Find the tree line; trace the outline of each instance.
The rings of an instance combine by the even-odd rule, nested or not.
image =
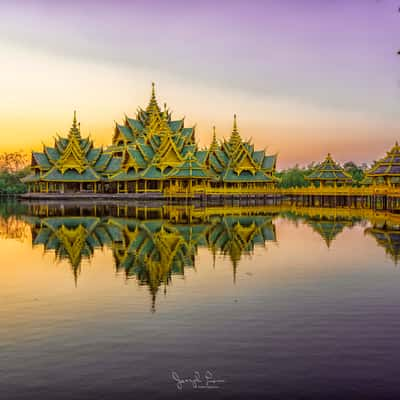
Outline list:
[[[29,174],[28,159],[27,155],[23,152],[4,152],[0,154],[0,195],[8,195],[25,193],[27,189],[26,185],[20,181],[21,179]]]

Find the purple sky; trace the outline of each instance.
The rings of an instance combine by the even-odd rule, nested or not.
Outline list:
[[[173,95],[163,91],[162,101],[178,97],[180,82],[187,107],[179,110],[171,104],[177,113],[190,115],[194,122],[206,120],[207,103],[200,109],[196,97],[196,88],[209,89],[211,98],[215,90],[228,100],[220,106],[227,126],[234,111],[243,117],[245,127],[256,130],[243,132],[243,136],[253,136],[261,146],[271,145],[289,162],[295,161],[289,146],[291,140],[298,139],[309,146],[318,135],[322,143],[314,157],[320,157],[324,151],[321,145],[330,145],[340,158],[349,157],[344,148],[363,141],[358,158],[368,161],[378,155],[397,138],[400,125],[399,111],[400,89],[400,57],[395,54],[400,48],[400,15],[397,11],[400,2],[385,0],[359,0],[193,1],[50,1],[0,1],[1,20],[0,29],[0,46],[43,55],[67,62],[72,61],[83,64],[144,71],[161,85],[167,79],[176,83]],[[297,132],[295,121],[304,106],[308,110]],[[246,101],[254,115],[237,107]],[[139,88],[138,98],[147,100],[148,93]],[[278,116],[277,111],[282,103],[291,105]],[[200,132],[200,141],[209,134]],[[371,152],[365,143],[372,140]],[[257,99],[257,106],[250,104],[252,99]],[[20,107],[28,107],[21,99]],[[259,102],[266,99],[264,108]],[[121,109],[121,114],[130,110]]]

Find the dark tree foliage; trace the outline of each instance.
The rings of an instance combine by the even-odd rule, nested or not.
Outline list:
[[[352,176],[353,180],[356,184],[358,184],[364,179],[365,175],[365,170],[367,169],[367,165],[365,164],[360,165],[362,166],[357,166],[354,162],[350,161],[347,161],[343,166],[346,172],[347,172]]]
[[[309,184],[304,177],[311,173],[314,163],[306,167],[300,167],[297,165],[293,167],[277,172],[277,175],[280,179],[279,187],[283,188],[304,187],[309,186]]]
[[[25,184],[21,182],[21,178],[25,177],[29,173],[29,169],[26,167],[27,163],[27,158],[25,154],[21,152],[17,152],[9,153],[0,153],[0,195],[5,195],[20,194],[26,192],[27,189]]]

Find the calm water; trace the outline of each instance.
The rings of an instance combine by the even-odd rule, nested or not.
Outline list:
[[[25,205],[0,202],[0,398],[11,399],[135,399],[140,393],[149,399],[180,398],[388,398],[400,395],[400,385],[397,372],[400,362],[400,270],[396,264],[400,254],[400,216],[342,209],[313,209],[265,207],[198,209],[187,207],[167,207],[139,208],[103,205]],[[196,370],[206,388],[193,388]],[[211,375],[222,382],[211,382]]]

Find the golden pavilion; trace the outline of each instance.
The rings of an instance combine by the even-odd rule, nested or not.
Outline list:
[[[344,170],[337,162],[333,160],[330,153],[328,153],[324,161],[315,167],[313,171],[305,179],[311,182],[314,186],[321,187],[338,187],[347,185],[352,183],[352,179],[351,175]]]
[[[400,186],[400,147],[397,141],[394,146],[387,152],[386,156],[374,163],[371,169],[366,172],[365,177],[362,183],[366,185],[387,185],[392,187],[396,187]]]
[[[75,113],[70,131],[66,137],[56,137],[53,147],[44,146],[42,152],[32,152],[31,174],[23,180],[28,184],[30,196],[39,193],[60,195],[71,194],[122,194],[151,193],[163,196],[206,194],[264,193],[273,188],[277,181],[275,174],[277,155],[265,155],[265,150],[255,150],[250,141],[243,140],[239,132],[235,115],[231,134],[228,140],[218,141],[214,130],[212,141],[208,148],[199,149],[195,137],[195,127],[185,127],[184,119],[174,120],[170,111],[165,104],[162,110],[158,104],[153,83],[150,101],[145,109],[138,108],[135,118],[125,117],[123,123],[116,123],[111,145],[106,148],[96,148],[90,138],[83,138]]]

